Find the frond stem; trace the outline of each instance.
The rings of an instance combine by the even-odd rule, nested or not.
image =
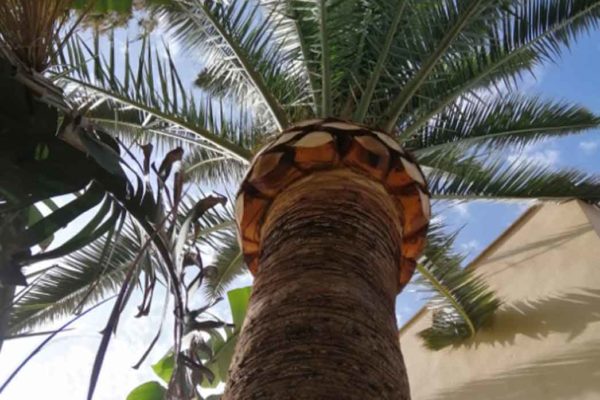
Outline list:
[[[153,115],[170,123],[180,127],[198,136],[219,148],[243,162],[247,164],[251,160],[252,156],[250,151],[227,140],[222,138],[207,130],[190,124],[178,117],[164,113],[161,111],[131,100],[124,96],[119,95],[107,90],[87,83],[72,77],[65,77],[61,78],[107,97],[115,101],[135,108]]]
[[[263,99],[280,130],[285,129],[289,124],[287,114],[272,92],[268,88],[262,76],[252,67],[251,62],[235,40],[227,31],[223,25],[217,20],[211,11],[204,2],[198,4],[204,14],[218,33],[227,44],[240,64],[250,81],[256,89]],[[186,10],[196,23],[202,28],[202,24],[198,21],[198,17],[192,12]]]
[[[451,292],[438,281],[421,263],[417,263],[417,269],[430,283],[437,291],[441,295],[445,297],[455,310],[462,318],[468,326],[470,333],[470,337],[474,336],[476,332],[475,326],[469,317],[467,313],[462,307],[454,298]]]
[[[385,63],[388,57],[389,53],[406,5],[406,0],[398,0],[398,5],[391,24],[387,33],[384,45],[378,57],[377,63],[372,72],[369,81],[365,90],[361,97],[357,110],[355,114],[354,120],[359,123],[363,122],[367,113],[378,82],[384,69]]]
[[[385,114],[386,120],[384,124],[384,129],[389,132],[393,130],[396,123],[402,112],[411,99],[428,77],[429,75],[450,46],[474,16],[480,11],[479,7],[483,0],[478,0],[472,2],[463,15],[448,31],[435,50],[428,59],[424,62],[419,70],[399,94],[392,103]]]
[[[330,56],[330,52],[328,40],[328,32],[326,20],[327,20],[327,8],[326,4],[327,0],[319,0],[319,22],[321,45],[321,75],[322,91],[321,95],[322,99],[322,105],[321,116],[326,117],[331,116],[332,109],[331,88],[331,77]]]

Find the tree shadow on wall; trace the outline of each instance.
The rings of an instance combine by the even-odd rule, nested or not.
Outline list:
[[[517,365],[509,371],[488,378],[470,382],[456,388],[439,393],[427,400],[469,400],[473,399],[500,400],[526,400],[533,399],[560,400],[576,398],[587,394],[589,399],[594,398],[600,398],[600,342],[596,341],[575,347],[573,351],[540,359],[527,364]]]
[[[581,236],[593,231],[593,227],[587,223],[575,227],[567,231],[556,234],[546,236],[542,239],[515,248],[507,251],[502,251],[487,258],[479,263],[479,267],[494,262],[519,255],[527,254],[526,258],[521,258],[516,262],[512,262],[506,267],[487,274],[486,276],[491,276],[496,275],[505,269],[518,264],[522,264],[546,252],[551,249],[556,249]]]
[[[600,398],[600,340],[573,345],[571,350],[559,354],[551,355],[526,363],[509,366],[510,370],[483,379],[472,381],[429,397],[428,400],[468,400],[475,399],[498,400],[522,400],[535,399],[558,400],[574,398],[587,393],[592,398]],[[498,311],[491,329],[482,331],[474,339],[462,344],[475,349],[491,345],[511,346],[518,335],[524,335],[530,338],[542,340],[553,332],[567,334],[568,343],[583,332],[590,323],[600,322],[600,289],[579,289],[578,291],[531,301],[516,302]],[[517,346],[513,351],[519,351]]]
[[[518,334],[537,339],[543,339],[551,333],[565,333],[569,334],[567,341],[570,341],[583,332],[589,323],[600,321],[600,289],[585,289],[531,301],[521,301],[506,305],[498,311],[490,328],[482,330],[472,339],[461,345],[468,347],[476,347],[485,344],[513,345]]]

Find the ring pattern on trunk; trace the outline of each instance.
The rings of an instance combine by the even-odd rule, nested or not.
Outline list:
[[[254,276],[258,271],[258,263],[261,247],[261,228],[273,199],[290,184],[316,171],[343,168],[348,168],[365,175],[382,184],[394,201],[401,219],[402,235],[399,288],[403,288],[413,275],[417,260],[425,245],[426,235],[431,215],[430,198],[424,174],[413,156],[405,150],[388,134],[354,123],[332,118],[301,122],[287,129],[257,153],[243,181],[236,200],[236,218],[238,226],[238,236],[246,264]]]

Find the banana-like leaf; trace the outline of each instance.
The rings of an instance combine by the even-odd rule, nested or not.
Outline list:
[[[212,352],[202,358],[206,360],[205,367],[211,370],[214,375],[212,382],[205,378],[201,383],[201,387],[216,387],[219,383],[227,381],[229,369],[237,341],[246,313],[251,293],[251,287],[245,287],[232,290],[227,293],[234,324],[234,329],[226,328],[224,336],[216,330],[209,333],[211,334],[207,344]]]

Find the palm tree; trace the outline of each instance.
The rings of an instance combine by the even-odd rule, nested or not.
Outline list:
[[[432,327],[422,334],[434,348],[474,334],[484,324],[498,304],[489,291],[470,275],[460,274],[460,261],[447,247],[451,240],[433,228],[420,258],[429,217],[429,200],[476,200],[598,198],[599,180],[576,171],[556,171],[527,163],[507,165],[506,152],[549,138],[583,131],[598,126],[598,117],[576,105],[512,94],[522,74],[555,57],[581,33],[597,26],[600,9],[599,1],[565,0],[492,1],[480,0],[378,1],[339,0],[239,1],[178,1],[158,9],[178,41],[202,60],[203,68],[195,82],[204,95],[200,101],[184,88],[173,58],[155,53],[150,43],[144,40],[136,58],[126,49],[124,72],[116,72],[114,40],[105,61],[98,42],[89,47],[82,41],[72,40],[63,59],[71,68],[54,75],[68,89],[72,100],[83,99],[96,105],[86,115],[89,120],[116,134],[151,135],[183,144],[197,156],[185,166],[190,175],[202,180],[237,182],[242,172],[250,166],[237,199],[241,246],[224,241],[211,282],[215,295],[242,269],[241,253],[256,278],[247,318],[240,336],[225,398],[281,397],[293,390],[296,397],[338,397],[409,398],[409,390],[396,333],[393,301],[416,267],[422,278],[434,283],[444,298]]]

